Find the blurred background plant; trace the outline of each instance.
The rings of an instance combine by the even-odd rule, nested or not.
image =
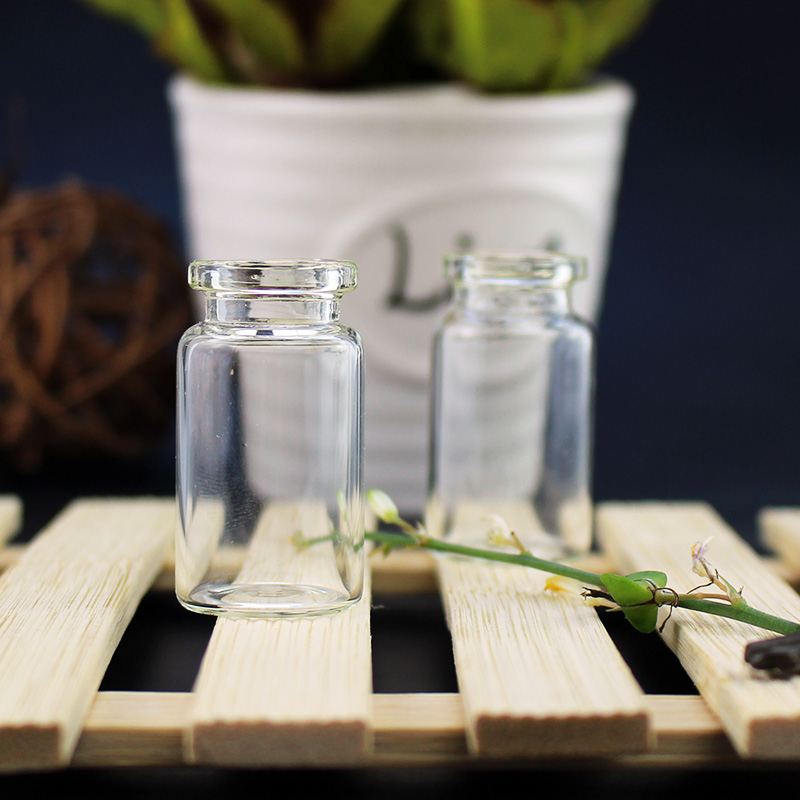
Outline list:
[[[640,31],[657,0],[82,0],[99,11],[135,27],[152,42],[155,52],[178,69],[208,83],[339,89],[429,80],[457,80],[487,92],[551,92],[576,86]]]

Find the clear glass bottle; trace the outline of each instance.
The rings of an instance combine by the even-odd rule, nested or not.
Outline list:
[[[357,601],[362,594],[364,566],[362,347],[358,334],[338,322],[341,295],[357,286],[356,265],[335,261],[227,262],[193,262],[189,269],[189,285],[205,294],[205,319],[184,333],[178,352],[177,484],[180,519],[176,542],[176,592],[181,604],[196,612],[252,617],[322,614],[339,610]]]
[[[592,438],[594,333],[591,325],[574,313],[571,303],[572,283],[585,275],[584,260],[548,252],[534,253],[476,253],[447,256],[444,267],[453,287],[453,305],[435,337],[430,475],[426,524],[433,535],[485,546],[494,515],[499,514],[530,550],[546,557],[589,550],[592,542],[593,519],[590,483]]]

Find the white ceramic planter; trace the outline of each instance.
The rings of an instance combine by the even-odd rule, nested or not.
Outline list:
[[[387,490],[405,513],[416,514],[423,509],[427,476],[429,360],[431,336],[445,309],[441,263],[443,254],[467,247],[508,249],[549,247],[589,258],[589,278],[576,291],[576,310],[594,321],[599,313],[627,126],[634,99],[629,86],[604,78],[586,88],[555,95],[486,97],[454,85],[367,92],[335,93],[203,86],[181,75],[170,86],[183,195],[187,244],[190,257],[208,259],[327,258],[353,260],[359,264],[359,288],[343,302],[343,321],[357,329],[364,339],[366,372],[365,404],[366,486]]]

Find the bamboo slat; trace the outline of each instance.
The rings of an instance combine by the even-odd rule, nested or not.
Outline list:
[[[758,529],[761,540],[768,547],[770,551],[779,556],[781,562],[796,574],[800,572],[800,508],[782,507],[770,507],[761,510],[758,516]]]
[[[159,766],[181,766],[185,764],[183,742],[183,734],[188,725],[193,697],[191,693],[147,692],[104,692],[98,693],[85,723],[71,763],[73,767],[85,768]]]
[[[99,692],[88,716],[72,762],[72,766],[84,768],[167,766],[187,766],[182,737],[191,717],[192,694],[188,693],[146,692]],[[375,745],[368,761],[369,766],[412,767],[445,765],[450,766],[498,763],[507,765],[507,760],[481,759],[469,752],[463,707],[458,694],[375,694],[374,699],[374,719]],[[665,764],[737,764],[737,758],[719,722],[700,697],[653,695],[646,697],[646,706],[652,722],[654,736],[646,753],[633,756],[609,757],[602,762],[609,766],[661,766]],[[524,762],[527,767],[551,769],[556,762],[549,756]],[[340,767],[362,765],[361,758],[354,764],[341,760]],[[571,759],[568,763],[579,766],[583,760]],[[587,759],[587,763],[597,766],[597,759]]]
[[[22,518],[22,504],[19,498],[11,495],[0,496],[0,545],[12,538],[18,531]]]
[[[372,682],[370,628],[370,591],[354,606],[330,616],[289,619],[248,619],[218,618],[197,677],[191,723],[186,732],[187,757],[195,763],[247,766],[255,765],[306,766],[357,762],[366,759],[372,745]],[[276,568],[275,578],[282,576],[277,536],[286,541],[285,567],[297,580],[314,582],[308,570],[330,569],[330,561],[312,548],[298,555],[290,541],[293,533],[301,529],[310,539],[328,531],[323,517],[318,531],[309,529],[309,521],[298,522],[296,508],[271,510],[260,531],[254,535],[250,554],[244,558],[240,577],[258,576]]]
[[[648,744],[648,719],[641,691],[594,611],[577,598],[554,597],[543,591],[544,577],[522,568],[475,564],[442,557],[439,569],[439,580],[453,646],[454,660],[467,720],[468,739],[472,753],[485,757],[530,758],[544,756],[616,755],[646,751]]]
[[[656,568],[667,573],[670,586],[682,593],[706,582],[692,571],[691,547],[697,542],[709,541],[708,561],[735,587],[744,587],[744,595],[752,605],[769,613],[800,620],[800,596],[769,567],[764,564],[750,546],[733,531],[711,507],[702,503],[610,503],[599,506],[597,517],[598,536],[601,547],[622,572]],[[769,680],[749,668],[742,655],[747,642],[768,637],[767,632],[733,620],[676,609],[664,629],[663,638],[675,653],[713,712],[717,714],[739,755],[750,759],[800,759],[800,677],[787,680]]]
[[[28,546],[19,560],[0,577],[0,674],[4,691],[0,694],[0,770],[41,769],[67,765],[85,717],[113,653],[140,600],[161,567],[174,530],[174,503],[147,498],[130,500],[81,500],[68,507]]]
[[[444,556],[437,559],[440,590],[453,643],[455,666],[465,712],[470,750],[478,756],[516,758],[604,755],[644,752],[649,744],[649,727],[643,694],[595,612],[577,596],[568,598],[544,591],[546,574],[526,568]],[[485,511],[463,505],[450,533],[454,540],[486,545]],[[528,507],[503,509],[504,516],[521,540],[541,540],[541,533]]]

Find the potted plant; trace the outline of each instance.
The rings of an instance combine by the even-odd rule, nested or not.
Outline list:
[[[648,18],[655,0],[84,0],[96,8],[137,27],[177,69],[169,87],[182,184],[187,245],[193,259],[246,259],[319,257],[355,260],[360,266],[359,288],[345,309],[348,322],[364,336],[366,363],[366,480],[388,491],[406,514],[417,514],[423,507],[426,481],[429,341],[448,298],[439,267],[443,253],[468,247],[559,249],[588,258],[590,276],[576,292],[577,311],[594,320],[599,309],[628,120],[635,98],[626,83],[595,73],[610,55],[634,36]]]

